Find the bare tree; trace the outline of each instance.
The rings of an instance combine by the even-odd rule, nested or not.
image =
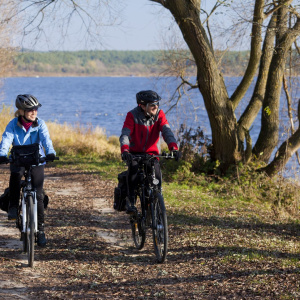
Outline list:
[[[42,39],[47,43],[55,34],[55,38],[58,39],[58,44],[62,45],[71,35],[76,36],[78,43],[85,47],[90,43],[95,44],[95,42],[101,44],[104,36],[106,27],[118,25],[121,19],[120,12],[124,6],[115,0],[7,0],[15,9],[8,12],[2,22],[5,23],[12,22],[19,22],[21,29],[20,35],[24,41],[29,35],[33,42],[32,47],[39,43]]]
[[[243,160],[247,161],[254,157],[267,163],[279,141],[279,114],[280,96],[288,51],[296,41],[300,34],[300,19],[299,12],[300,8],[296,1],[288,0],[271,1],[263,0],[248,1],[247,6],[252,5],[251,33],[249,42],[250,48],[250,54],[247,67],[240,83],[233,94],[229,97],[213,46],[211,31],[205,27],[206,21],[200,18],[202,4],[200,0],[149,0],[160,4],[172,14],[194,59],[197,70],[197,86],[203,97],[211,128],[215,159],[220,161],[224,168]],[[280,171],[291,156],[300,146],[296,130],[293,135],[281,146],[276,159],[276,167],[271,164],[263,170],[272,176]],[[257,72],[256,86],[251,101],[239,120],[236,120],[235,110],[249,88]],[[249,131],[250,127],[262,108],[261,130],[257,141],[252,150],[252,145]],[[229,1],[216,1],[215,7],[219,4],[229,3]],[[190,83],[182,77],[182,86]],[[248,22],[245,18],[242,22]],[[212,15],[208,13],[206,17]]]

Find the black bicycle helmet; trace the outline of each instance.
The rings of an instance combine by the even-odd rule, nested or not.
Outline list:
[[[146,104],[152,103],[156,103],[160,101],[161,99],[161,97],[155,92],[151,90],[147,90],[145,91],[141,91],[138,93],[136,95],[137,104],[148,105]]]
[[[19,95],[17,96],[15,104],[17,108],[22,110],[26,111],[41,107],[42,106],[37,99],[33,96],[29,94],[22,94],[24,95]]]

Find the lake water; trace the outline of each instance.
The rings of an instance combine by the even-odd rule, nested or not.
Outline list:
[[[175,78],[160,78],[162,79],[139,77],[41,77],[37,78],[31,77],[23,77],[19,78],[8,78],[4,80],[3,92],[4,91],[2,102],[8,105],[13,105],[17,94],[30,93],[37,97],[43,105],[39,111],[39,116],[46,121],[54,121],[60,123],[76,124],[80,123],[84,126],[102,127],[108,136],[115,135],[119,136],[127,112],[136,106],[135,94],[141,90],[151,89],[157,91],[164,98],[160,107],[165,111],[170,107],[167,101],[173,93],[178,82]],[[208,118],[204,107],[203,100],[197,89],[191,92],[191,99],[184,97],[176,109],[167,115],[172,128],[175,132],[184,121],[194,128],[201,127],[207,135],[211,134]],[[285,134],[286,130],[290,125],[286,111],[286,103],[285,98],[283,98],[281,110],[281,140],[285,139]],[[230,96],[241,79],[237,77],[229,77],[224,79]],[[251,97],[254,86],[252,86],[237,109],[236,114],[238,118],[242,112],[244,107]],[[260,118],[258,117],[251,130],[251,136],[254,144],[258,136],[260,128]],[[300,98],[300,90],[293,90],[292,98],[296,99]],[[295,165],[296,161],[295,156],[288,165]],[[298,87],[300,86],[298,77]],[[300,124],[296,123],[296,128]]]

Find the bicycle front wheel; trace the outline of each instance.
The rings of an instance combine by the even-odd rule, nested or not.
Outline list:
[[[153,202],[151,203],[152,219],[152,228],[154,247],[156,258],[159,263],[163,263],[166,259],[168,247],[168,230],[166,210],[165,208],[163,196],[159,192],[154,198]]]
[[[138,250],[140,250],[144,247],[146,236],[146,226],[144,218],[143,220],[142,209],[142,199],[138,195],[136,199],[136,203],[137,213],[132,216],[131,217],[130,221],[131,225],[132,235],[135,246]]]
[[[34,219],[34,212],[33,199],[31,195],[29,195],[27,199],[26,208],[27,219],[26,226],[27,249],[28,263],[29,267],[33,267],[34,257],[34,247],[35,237],[34,232],[35,228]]]

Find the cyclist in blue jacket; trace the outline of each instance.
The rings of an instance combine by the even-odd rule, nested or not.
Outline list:
[[[44,158],[46,153],[46,156],[49,160],[53,160],[56,154],[45,122],[37,117],[38,108],[42,106],[35,97],[29,94],[17,95],[15,104],[18,109],[15,114],[15,118],[9,122],[2,136],[2,140],[0,144],[0,162],[8,162],[7,156],[11,145],[27,145],[35,143],[40,143],[40,155]],[[32,183],[37,192],[38,210],[38,227],[37,244],[42,247],[46,245],[46,239],[44,231],[44,205],[43,201],[44,163],[33,167],[32,172]],[[24,174],[25,168],[16,166],[11,163],[10,168],[11,173],[9,182],[10,196],[8,215],[8,220],[15,220],[17,217],[17,212],[20,198],[21,180]]]

